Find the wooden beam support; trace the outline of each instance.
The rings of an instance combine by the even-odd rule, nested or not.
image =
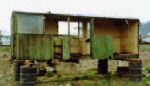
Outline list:
[[[91,18],[90,25],[90,52],[91,56],[94,56],[92,54],[92,38],[94,35],[94,18]],[[92,57],[92,58],[93,58],[94,57]]]
[[[94,35],[94,18],[91,18],[90,25],[90,40]]]
[[[68,25],[68,36],[70,36],[70,17],[67,17]]]
[[[67,50],[69,51],[63,52],[63,54],[67,54],[66,57],[63,58],[69,59],[70,57],[70,50],[71,52],[70,47],[70,17],[67,17],[68,25],[68,38],[67,36],[68,40],[68,46],[66,45],[65,49],[67,47],[69,48]],[[67,39],[64,40],[67,41]],[[64,45],[65,45],[65,44],[64,43]]]
[[[80,22],[78,20],[78,39],[80,36]]]

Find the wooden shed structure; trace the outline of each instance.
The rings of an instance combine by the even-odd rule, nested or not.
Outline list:
[[[74,58],[80,59],[81,58],[103,59],[119,59],[134,58],[138,58],[139,52],[139,46],[138,42],[139,34],[139,19],[125,18],[115,18],[99,17],[87,16],[69,15],[63,14],[41,13],[36,13],[18,12],[14,11],[12,15],[12,25],[13,55],[12,55],[14,59],[23,60],[37,60],[58,59],[62,59],[66,60]]]

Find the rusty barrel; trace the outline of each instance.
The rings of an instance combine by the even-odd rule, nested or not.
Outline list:
[[[33,66],[34,67],[30,66],[22,66],[20,70],[20,85],[23,86],[36,86],[37,80],[37,68]]]
[[[132,82],[133,81],[137,82],[142,81],[142,61],[138,59],[134,59],[136,60],[129,60],[129,78]]]

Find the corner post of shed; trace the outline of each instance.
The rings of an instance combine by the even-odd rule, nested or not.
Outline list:
[[[92,39],[94,35],[94,18],[91,18],[90,23],[90,50],[91,56],[93,59],[92,54]]]

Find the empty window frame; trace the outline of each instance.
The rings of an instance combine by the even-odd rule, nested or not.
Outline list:
[[[82,36],[82,32],[81,27],[82,29],[82,23],[80,22],[70,22],[70,35],[75,36]],[[68,35],[68,30],[69,26],[68,28],[68,22],[66,21],[59,21],[58,24],[58,34],[61,35]]]

